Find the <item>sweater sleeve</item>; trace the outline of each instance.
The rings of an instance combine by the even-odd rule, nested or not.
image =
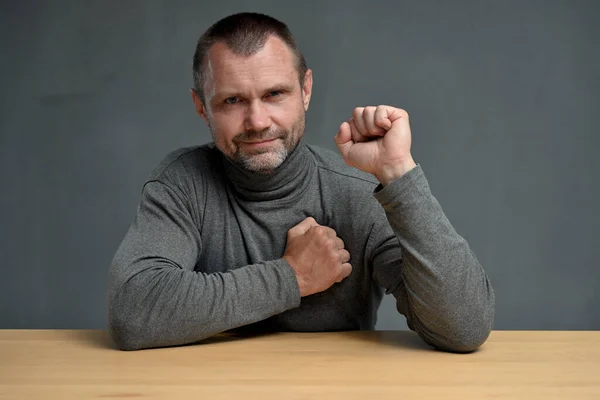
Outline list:
[[[409,328],[417,332],[425,342],[441,350],[460,352],[473,351],[486,341],[492,328],[495,311],[495,295],[489,279],[465,239],[457,233],[445,215],[439,203],[432,194],[420,164],[386,187],[378,186],[374,195],[384,209],[388,221],[395,235],[379,243],[373,257],[375,277],[384,288],[396,298],[398,311],[406,316]],[[399,242],[401,253],[396,250]]]
[[[256,322],[300,305],[300,294],[295,276],[291,268],[284,259],[273,260],[245,266],[222,273],[201,273],[193,270],[203,251],[198,227],[194,222],[181,192],[162,182],[150,181],[144,187],[141,200],[135,218],[110,264],[108,287],[108,321],[109,331],[118,348],[128,350],[186,344],[206,338],[217,333]]]

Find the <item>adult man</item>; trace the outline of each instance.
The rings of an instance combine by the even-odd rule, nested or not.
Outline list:
[[[388,106],[356,108],[334,139],[344,159],[330,151],[305,144],[302,139],[312,88],[312,75],[285,24],[262,14],[245,13],[229,16],[214,24],[199,40],[194,58],[195,88],[191,91],[196,110],[209,126],[215,144],[182,149],[168,155],[145,184],[139,210],[112,263],[109,276],[109,329],[119,349],[134,349],[190,343],[232,329],[255,331],[284,330],[308,331],[373,329],[384,288],[396,297],[398,311],[407,316],[408,324],[429,344],[448,351],[472,351],[482,344],[490,333],[494,315],[494,293],[485,274],[465,240],[456,233],[431,194],[426,179],[410,155],[411,134],[406,111]]]

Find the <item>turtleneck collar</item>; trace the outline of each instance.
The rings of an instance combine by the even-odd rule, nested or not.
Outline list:
[[[264,174],[248,171],[234,163],[225,156],[221,155],[226,176],[238,197],[248,201],[256,201],[291,200],[301,194],[308,186],[316,166],[314,159],[302,138],[296,148],[291,152],[283,163],[270,174]]]

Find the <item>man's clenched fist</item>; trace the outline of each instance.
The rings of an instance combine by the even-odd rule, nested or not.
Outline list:
[[[359,107],[354,109],[352,116],[349,120],[341,124],[339,133],[335,136],[334,140],[342,156],[347,164],[368,173],[374,174],[384,186],[407,172],[416,166],[410,152],[412,139],[408,113],[404,110],[384,105],[379,106]]]
[[[344,242],[339,238],[334,230],[328,227],[320,225],[310,216],[288,231],[286,248],[283,257],[291,266],[295,273],[297,278],[301,296],[306,296],[326,290],[335,283],[341,281],[351,273],[350,254],[344,247]]]

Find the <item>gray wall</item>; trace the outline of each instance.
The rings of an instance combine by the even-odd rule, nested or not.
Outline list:
[[[314,73],[314,91],[306,133],[309,142],[335,149],[332,137],[356,105],[390,104],[407,109],[411,116],[414,158],[422,165],[433,191],[458,232],[466,238],[490,276],[497,293],[496,329],[600,329],[599,261],[600,199],[599,125],[600,103],[600,1],[345,1],[312,2],[252,1],[96,1],[2,1],[0,8],[0,74],[2,100],[0,118],[0,328],[104,328],[108,264],[133,218],[144,179],[166,153],[178,147],[210,141],[210,134],[201,119],[195,115],[188,90],[191,85],[191,60],[197,38],[211,23],[228,14],[244,10],[266,12],[287,22],[297,38]],[[380,311],[379,329],[406,328],[404,319],[394,311],[393,298],[387,297]]]

